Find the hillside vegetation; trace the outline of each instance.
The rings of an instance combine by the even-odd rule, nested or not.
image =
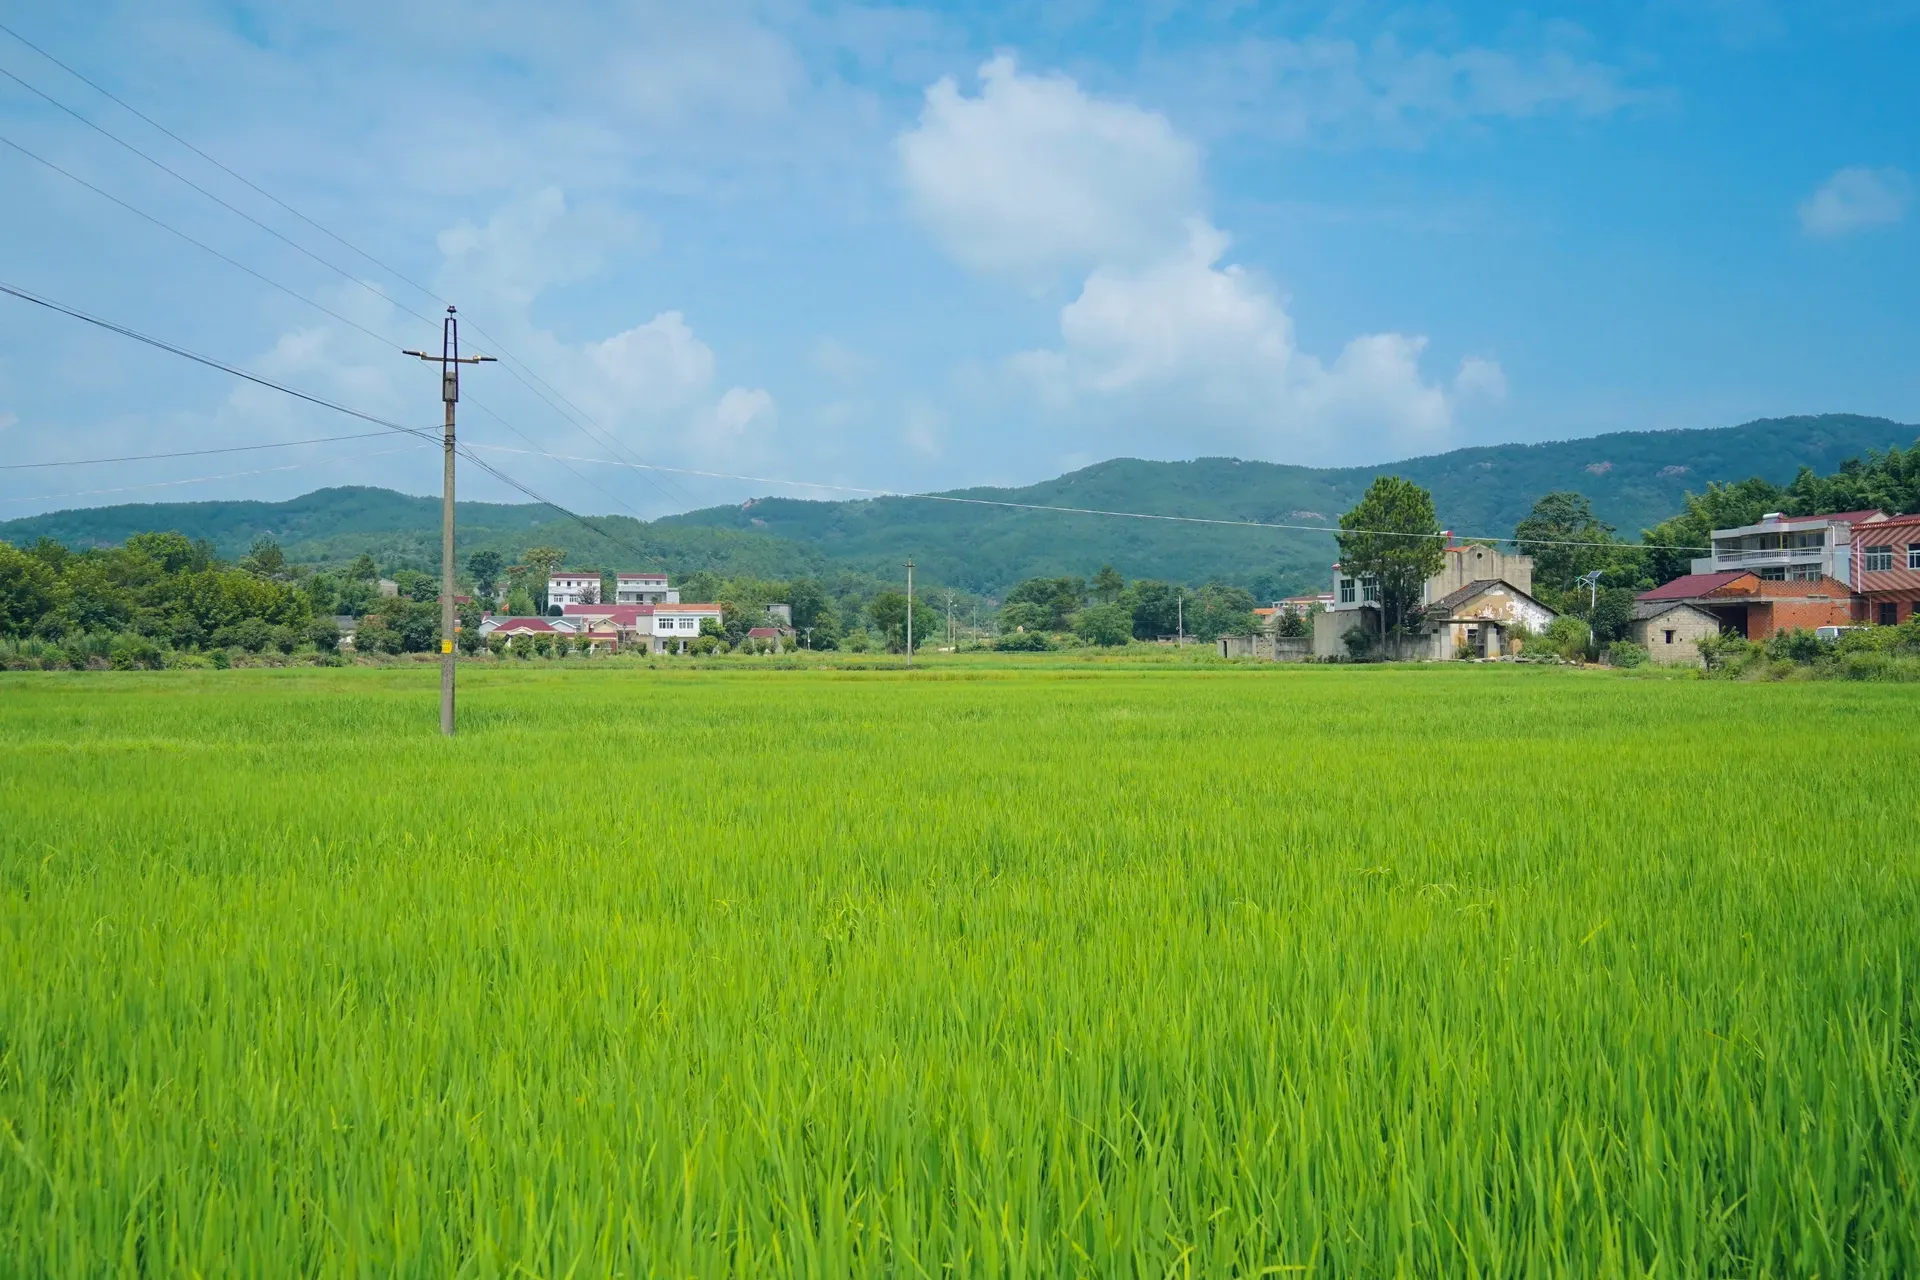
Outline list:
[[[1322,585],[1334,540],[1309,526],[1333,524],[1379,474],[1399,474],[1432,491],[1441,520],[1462,535],[1506,535],[1547,492],[1574,490],[1589,496],[1595,516],[1630,537],[1686,508],[1686,495],[1750,477],[1785,486],[1802,466],[1832,473],[1847,458],[1912,442],[1920,429],[1878,418],[1826,415],[1765,420],[1714,430],[1620,433],[1573,441],[1474,448],[1372,467],[1320,469],[1220,458],[1175,462],[1114,459],[1031,486],[956,490],[943,495],[970,503],[904,497],[833,503],[771,497],[642,523],[625,517],[595,517],[604,538],[537,504],[460,503],[460,556],[491,548],[512,559],[531,544],[559,545],[572,565],[778,579],[849,569],[891,577],[911,554],[929,584],[996,596],[1024,578],[1087,573],[1110,563],[1126,576],[1190,584],[1215,581],[1248,587],[1261,597]],[[366,552],[387,568],[434,569],[438,558],[439,502],[372,488],[335,488],[279,503],[223,502],[130,505],[67,511],[0,523],[0,538],[22,546],[44,535],[75,547],[116,544],[135,532],[167,528],[210,541],[221,556],[238,557],[261,535],[276,538],[294,562],[337,565]],[[1308,526],[1305,530],[1263,530],[1023,510],[991,503],[1032,504]]]

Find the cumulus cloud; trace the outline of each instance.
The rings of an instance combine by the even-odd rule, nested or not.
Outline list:
[[[444,261],[440,277],[444,292],[477,292],[515,307],[525,307],[545,288],[587,278],[601,266],[610,252],[620,248],[631,252],[651,247],[651,237],[641,220],[603,205],[571,210],[561,188],[550,186],[513,198],[495,210],[484,226],[464,221],[439,233],[436,240]]]
[[[1898,168],[1853,166],[1840,169],[1799,205],[1799,216],[1804,233],[1819,238],[1832,238],[1867,229],[1897,223],[1904,219],[1912,195],[1912,184],[1907,174]]]
[[[979,270],[1043,281],[1062,268],[1142,257],[1160,249],[1198,203],[1199,152],[1160,115],[1128,104],[1091,98],[1066,76],[1023,76],[1012,57],[1002,55],[979,68],[980,93],[968,97],[950,76],[929,87],[918,125],[897,138],[897,147],[911,205],[938,240],[963,264]]]
[[[1152,430],[1181,433],[1180,446],[1227,447],[1303,459],[1354,455],[1376,447],[1426,445],[1442,439],[1453,424],[1456,401],[1492,402],[1504,395],[1505,377],[1494,360],[1473,357],[1461,366],[1451,393],[1420,372],[1425,337],[1382,332],[1353,338],[1329,361],[1300,350],[1287,306],[1257,274],[1225,259],[1230,238],[1200,212],[1196,152],[1161,115],[1091,97],[1065,76],[1026,76],[1001,57],[981,68],[981,95],[966,99],[949,80],[932,87],[921,123],[899,144],[911,191],[926,222],[960,262],[991,273],[1092,261],[1080,292],[1059,311],[1059,345],[1018,354],[1008,362],[1017,379],[1060,419]]]

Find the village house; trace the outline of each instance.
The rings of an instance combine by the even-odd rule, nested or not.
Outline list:
[[[1885,512],[1870,510],[1791,517],[1777,512],[1765,514],[1754,524],[1711,531],[1711,555],[1694,559],[1691,573],[1699,575],[1749,570],[1764,581],[1832,579],[1850,587],[1858,585],[1859,551],[1864,542],[1872,540],[1868,527],[1888,520]]]
[[[1722,629],[1720,621],[1715,615],[1694,605],[1678,600],[1636,601],[1631,639],[1647,650],[1650,660],[1658,665],[1700,665],[1699,642],[1719,635]]]
[[[1477,543],[1447,545],[1443,567],[1424,584],[1419,604],[1423,615],[1417,634],[1393,639],[1389,644],[1390,655],[1403,660],[1449,660],[1462,656],[1493,658],[1510,654],[1517,632],[1542,632],[1558,615],[1532,596],[1533,558]],[[1335,564],[1333,602],[1315,617],[1311,654],[1318,659],[1346,656],[1346,634],[1357,628],[1376,636],[1381,633],[1382,619],[1377,588],[1371,580],[1346,574]]]
[[[1765,640],[1778,631],[1858,624],[1864,604],[1845,582],[1831,577],[1762,578],[1757,571],[1729,570],[1683,576],[1636,597],[1636,614],[1653,605],[1684,603],[1717,619],[1721,630],[1753,640]]]
[[[642,645],[652,652],[686,651],[687,643],[700,635],[702,622],[709,618],[718,623],[722,617],[722,606],[718,604],[675,604],[614,605],[580,604],[564,606],[564,620],[613,631],[623,647]]]
[[[563,571],[550,574],[547,585],[547,605],[549,612],[560,611],[567,605],[599,603],[601,594],[601,575],[597,572]]]
[[[616,575],[616,591],[614,603],[623,605],[644,604],[676,604],[680,602],[679,592],[669,585],[668,575],[664,573],[643,573],[635,574],[621,573]]]
[[[1855,534],[1856,571],[1851,579],[1862,601],[1861,620],[1878,625],[1899,625],[1920,613],[1920,514],[1887,518],[1859,528]]]

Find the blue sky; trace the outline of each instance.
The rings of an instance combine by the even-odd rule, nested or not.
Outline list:
[[[1373,462],[1454,447],[1834,410],[1920,420],[1917,295],[1920,1],[1793,5],[1771,0],[1633,0],[1534,7],[1320,3],[836,5],[465,4],[0,3],[5,24],[399,273],[460,304],[462,313],[593,423],[585,432],[499,365],[468,376],[462,435],[480,445],[841,485],[903,489],[1030,481],[1109,456],[1233,456],[1315,464]],[[6,78],[0,84],[1,279],[373,413],[431,427],[439,418],[432,373],[389,349],[433,342],[438,303],[240,184],[3,34],[0,66],[266,223],[305,254],[186,187]],[[368,429],[0,297],[0,460],[12,464],[307,439]],[[342,482],[435,492],[438,460],[404,440],[359,440],[163,461],[0,471],[0,516],[102,502],[284,496]],[[645,514],[798,489],[497,452],[489,458],[542,492],[587,510]],[[268,277],[277,290],[15,150],[21,146]],[[472,472],[467,497],[514,496]]]

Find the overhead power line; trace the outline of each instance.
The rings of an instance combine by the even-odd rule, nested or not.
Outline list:
[[[181,486],[311,468],[411,451],[428,447],[424,443],[328,459],[308,461],[217,475],[107,487],[57,494],[49,494],[0,500],[9,505],[58,500]]]
[[[657,467],[680,474],[747,482],[857,494],[865,496],[1045,512],[1200,525],[1333,534],[1352,533],[1423,539],[1443,539],[1465,543],[1480,541],[1577,548],[1608,548],[1635,547],[1652,550],[1706,551],[1705,547],[1639,543],[1612,543],[1457,534],[1452,532],[1428,533],[1359,529],[1350,530],[1332,526],[1197,517],[972,498],[924,492],[910,492],[819,482],[781,479],[697,469]],[[613,459],[581,457],[570,455],[541,455],[586,463],[626,467],[635,465]],[[508,446],[477,445],[473,447],[497,452],[528,453]]]
[[[87,313],[0,280],[0,292],[19,299],[291,397],[390,430],[417,438],[437,446],[443,442],[430,431],[411,427],[288,386],[123,325]],[[555,511],[615,545],[644,558],[646,553],[577,513],[549,499],[470,451],[470,446],[462,445],[459,454],[504,484],[536,502]]]
[[[370,263],[442,305],[448,301],[370,253],[356,246],[285,201],[269,192],[101,86],[80,72],[30,41],[5,24],[0,24],[0,29],[20,43],[260,195]],[[315,253],[183,175],[173,168],[12,72],[0,66],[0,73],[79,122],[170,175],[182,183],[361,288],[427,323],[438,323],[433,318],[425,316],[370,285],[352,273]],[[509,374],[563,419],[603,446],[625,454],[643,464],[643,459],[610,432],[601,427],[582,409],[476,323],[469,321],[469,327],[501,354]],[[670,501],[694,501],[685,491],[672,493],[651,475],[647,480]],[[572,410],[571,415],[533,385],[535,381]],[[327,313],[365,332],[365,328],[328,310]],[[269,284],[286,292],[293,292],[267,279]],[[242,266],[250,274],[265,280],[260,274]],[[208,249],[229,262],[233,260]],[[141,212],[149,221],[159,221]]]
[[[140,455],[6,464],[0,464],[0,471],[55,468],[174,459],[186,457],[264,450],[379,437],[389,433],[382,431],[315,438],[303,440],[207,448]]]

